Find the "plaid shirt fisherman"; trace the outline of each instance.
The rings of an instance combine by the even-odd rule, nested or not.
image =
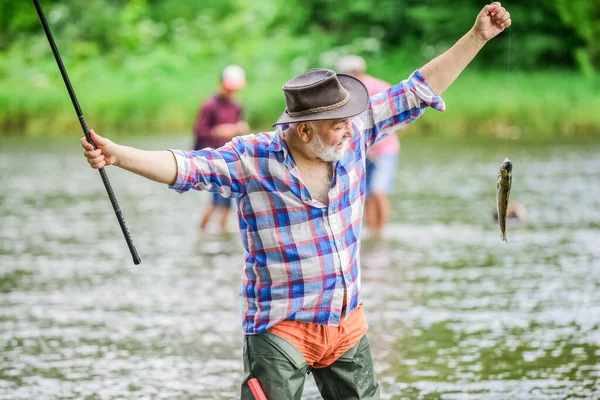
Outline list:
[[[312,198],[284,142],[281,125],[273,132],[237,137],[221,148],[195,151],[174,151],[178,168],[177,182],[171,187],[181,193],[192,189],[216,192],[236,200],[242,242],[245,249],[245,260],[240,295],[244,301],[243,328],[246,334],[260,334],[284,319],[327,325],[339,325],[344,301],[349,315],[361,301],[360,284],[360,238],[363,214],[365,187],[365,153],[375,141],[398,129],[398,125],[411,123],[424,113],[426,106],[443,111],[446,104],[433,91],[419,72],[415,71],[408,79],[371,98],[367,110],[352,119],[354,133],[348,150],[341,160],[333,164],[334,175],[329,192],[329,205],[324,204]]]

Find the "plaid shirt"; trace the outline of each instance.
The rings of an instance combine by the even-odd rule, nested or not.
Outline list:
[[[240,294],[243,300],[243,328],[246,334],[260,334],[284,319],[327,325],[339,325],[343,306],[346,301],[346,317],[361,302],[360,283],[360,239],[363,214],[365,187],[365,153],[375,141],[398,129],[398,125],[411,123],[421,115],[428,106],[442,111],[446,108],[443,100],[433,92],[419,71],[415,71],[408,79],[371,98],[367,109],[352,120],[354,134],[348,150],[340,161],[332,163],[334,174],[329,193],[329,205],[312,198],[284,141],[281,126],[272,132],[237,137],[220,148],[195,151],[173,151],[178,165],[177,182],[171,187],[181,193],[192,189],[216,192],[236,200],[241,237],[245,252],[245,266],[243,270]]]

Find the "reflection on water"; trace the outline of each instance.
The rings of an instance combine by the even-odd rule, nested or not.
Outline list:
[[[493,141],[446,142],[408,137],[404,142],[392,223],[385,229],[385,241],[363,240],[363,287],[372,348],[385,399],[534,399],[599,398],[600,390],[600,143],[538,146],[511,142],[507,152],[515,165],[512,198],[529,207],[529,224],[508,224],[509,244],[503,243],[491,213],[495,200],[495,175],[504,155],[504,145]],[[237,295],[243,257],[239,238],[198,234],[197,223],[207,195],[196,193],[181,195],[111,167],[107,170],[143,264],[134,267],[98,174],[87,167],[76,141],[33,146],[31,141],[0,142],[0,399],[237,398],[241,376],[241,330]],[[130,143],[148,148],[186,147],[188,137],[162,141],[134,139]],[[304,398],[320,398],[309,377]]]

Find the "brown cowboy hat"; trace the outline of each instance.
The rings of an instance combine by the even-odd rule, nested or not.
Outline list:
[[[287,124],[305,121],[344,119],[355,116],[364,111],[368,104],[369,98],[367,88],[360,80],[350,75],[338,74],[331,70],[319,68],[306,71],[287,82],[283,87],[286,100],[286,108],[273,126],[280,124]]]

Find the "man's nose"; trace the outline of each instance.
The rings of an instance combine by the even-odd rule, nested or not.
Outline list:
[[[346,126],[344,137],[348,137],[352,136],[353,132],[352,126],[352,122],[350,121],[349,121]]]

